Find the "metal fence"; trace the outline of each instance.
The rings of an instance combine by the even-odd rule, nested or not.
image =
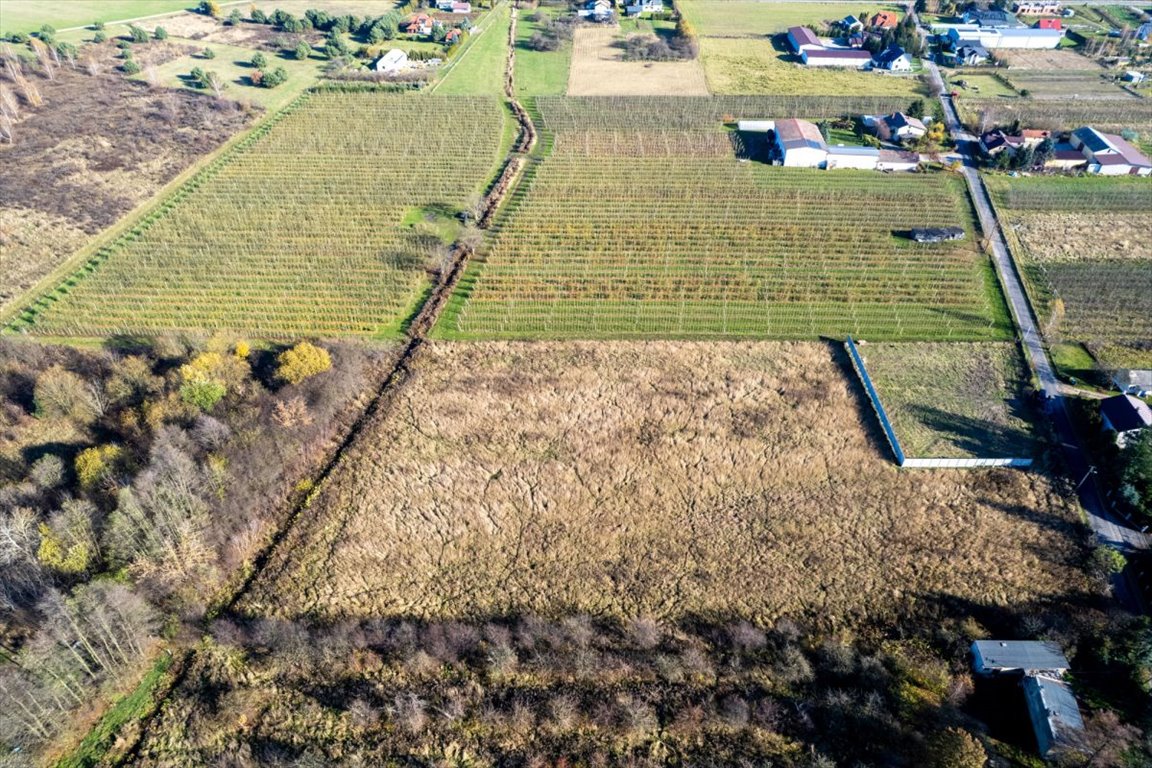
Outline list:
[[[853,367],[861,381],[870,402],[893,452],[897,464],[902,468],[960,468],[1005,467],[1025,468],[1032,466],[1032,459],[1028,458],[910,458],[906,457],[877,392],[867,372],[863,361],[853,340],[849,337],[845,342]]]

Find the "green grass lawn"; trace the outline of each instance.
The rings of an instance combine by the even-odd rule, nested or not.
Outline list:
[[[0,0],[0,34],[15,32],[32,32],[47,23],[59,29],[88,25],[98,21],[103,22],[125,20],[145,16],[182,11],[198,4],[189,0]]]
[[[282,67],[290,74],[287,82],[275,88],[263,88],[250,85],[248,79],[253,70],[249,62],[256,51],[248,48],[219,44],[204,46],[216,52],[215,58],[207,59],[200,54],[182,57],[155,68],[156,80],[163,86],[201,91],[192,85],[188,76],[192,69],[198,67],[208,72],[215,71],[229,83],[223,97],[260,106],[274,112],[284,107],[317,81],[325,60],[318,54],[307,60],[298,60],[292,55],[267,55],[269,69]],[[147,80],[147,73],[143,72],[133,77],[138,80]],[[193,44],[197,41],[186,41]]]
[[[761,37],[782,32],[790,27],[839,20],[850,14],[858,16],[866,11],[869,16],[882,9],[896,12],[903,18],[903,9],[895,4],[760,2],[756,0],[681,0],[680,9],[702,37],[716,36],[729,37]]]
[[[1016,98],[1019,94],[997,77],[987,73],[973,72],[961,69],[961,70],[944,71],[948,83],[956,90],[963,94],[984,97],[993,97]],[[960,80],[967,82],[967,89],[955,84]]]
[[[467,47],[455,58],[447,64],[440,80],[432,87],[432,91],[440,95],[503,95],[504,65],[508,32],[510,23],[510,10],[508,4],[502,4],[487,15],[473,33]]]
[[[724,39],[703,37],[701,41],[701,57],[710,90],[715,94],[826,95],[833,96],[921,96],[927,93],[922,81],[917,76],[897,76],[835,68],[808,68],[792,60],[790,55],[775,48],[769,39]]]
[[[521,98],[542,95],[562,95],[566,92],[572,55],[572,42],[565,42],[558,51],[545,52],[532,50],[525,44],[544,23],[528,21],[526,17],[533,14],[522,13],[517,23],[516,78],[517,93]],[[538,11],[547,18],[559,13],[556,9],[542,9]]]

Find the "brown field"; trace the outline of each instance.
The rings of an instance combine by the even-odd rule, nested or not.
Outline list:
[[[1088,213],[1061,211],[1046,212],[1032,211],[1013,211],[1011,226],[1030,260],[1043,263],[1054,262],[1089,261],[1101,259],[1152,260],[1152,241],[1148,234],[1152,229],[1152,213],[1095,211]]]
[[[240,607],[245,615],[319,620],[382,617],[470,618],[510,614],[744,618],[764,623],[788,616],[836,626],[879,623],[952,597],[996,606],[1053,596],[1083,582],[1076,568],[1078,529],[1066,502],[1044,474],[1014,471],[902,472],[891,463],[836,346],[813,343],[607,343],[438,343],[427,346],[409,384],[353,447]]]
[[[90,76],[83,68],[62,67],[51,82],[25,65],[28,79],[38,87],[45,104],[37,108],[22,102],[20,120],[13,126],[14,143],[0,145],[0,301],[0,310],[75,252],[89,238],[117,221],[202,155],[214,149],[248,122],[250,115],[229,101],[217,101],[192,92],[149,88],[143,83],[130,82],[110,68],[115,65],[109,46],[98,58],[105,73]],[[140,63],[181,55],[179,46],[167,45],[140,52]]]
[[[596,26],[576,28],[567,94],[571,96],[601,96],[677,95],[692,96],[709,94],[703,68],[698,60],[678,62],[630,62],[621,60],[622,51],[613,45],[619,38],[619,31],[617,27]]]
[[[1102,67],[1092,60],[1075,52],[1063,49],[1051,50],[1005,50],[997,53],[997,58],[1005,62],[1008,67],[1018,70],[1037,70],[1049,72],[1056,71],[1102,71]]]

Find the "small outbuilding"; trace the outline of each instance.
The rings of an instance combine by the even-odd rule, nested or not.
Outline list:
[[[410,66],[409,59],[407,53],[399,49],[391,49],[375,62],[374,69],[376,72],[389,73],[393,73],[405,70]]]
[[[1132,369],[1120,369],[1113,373],[1112,380],[1115,385],[1122,393],[1134,395],[1141,398],[1149,397],[1152,393],[1152,370]]]
[[[1142,399],[1130,394],[1123,394],[1104,399],[1100,403],[1100,415],[1104,431],[1114,433],[1117,446],[1123,448],[1142,431],[1152,426],[1152,409]]]
[[[934,228],[914,228],[910,230],[910,236],[914,241],[922,243],[936,243],[948,241],[962,240],[965,236],[965,232],[963,228],[959,227],[936,227]],[[975,643],[973,649],[974,655],[976,652]]]
[[[1059,747],[1074,746],[1077,735],[1084,730],[1084,724],[1075,696],[1069,686],[1062,680],[1045,675],[1027,675],[1022,682],[1026,702],[1041,757],[1047,758]]]
[[[848,169],[875,170],[879,161],[880,150],[876,148],[855,146],[836,145],[828,147],[826,165],[826,169]]]
[[[788,28],[787,33],[788,42],[794,53],[800,54],[808,50],[818,50],[824,48],[823,44],[810,28],[798,26]]]
[[[1068,660],[1056,644],[1042,641],[984,640],[975,640],[971,646],[974,670],[979,674],[1025,673],[1030,674],[1049,673],[1057,676],[1061,675],[1070,668]]]

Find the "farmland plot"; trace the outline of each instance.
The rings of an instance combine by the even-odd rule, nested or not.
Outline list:
[[[1147,233],[1152,230],[1152,185],[1147,178],[1019,178],[994,177],[988,180],[999,209],[1008,221],[1007,232],[1021,261],[1032,293],[1053,340],[1081,341],[1097,349],[1108,348],[1115,366],[1139,362],[1129,356],[1143,348],[1146,357],[1152,337],[1152,246]]]
[[[997,343],[907,344],[870,344],[860,347],[866,366],[906,456],[932,458],[1030,458],[1034,449],[1023,390],[1028,378],[1023,359],[1014,343]]]
[[[317,93],[308,96],[270,128],[187,184],[159,213],[98,256],[99,264],[24,315],[33,332],[66,335],[96,335],[172,330],[233,329],[266,336],[379,334],[395,330],[426,284],[425,269],[442,257],[444,246],[436,227],[420,228],[402,222],[437,216],[447,221],[488,178],[496,161],[504,116],[496,99],[399,96],[379,93]]]
[[[493,615],[711,617],[744,617],[760,623],[787,616],[842,626],[878,623],[945,597],[1002,605],[1057,593],[1083,581],[1076,569],[1077,540],[1069,508],[1042,474],[1007,471],[952,473],[900,471],[890,463],[873,431],[837,344],[634,342],[560,343],[431,343],[393,408],[367,429],[239,608],[247,615],[321,621],[365,617],[475,618]]]
[[[622,50],[617,44],[621,37],[617,27],[597,26],[579,26],[575,32],[567,93],[574,96],[613,95],[655,95],[675,93],[687,96],[708,95],[708,89],[703,70],[698,60],[666,62],[625,61],[622,57]]]
[[[548,129],[557,127],[554,153],[532,170],[488,249],[470,270],[437,330],[444,336],[475,338],[715,337],[806,338],[852,334],[891,339],[983,339],[1003,337],[1007,330],[1002,304],[986,262],[975,249],[971,216],[962,188],[952,177],[786,169],[739,162],[723,148],[728,138],[718,125],[685,115],[665,121],[666,131],[648,131],[642,111],[623,108],[600,121],[577,105],[565,110],[556,99],[539,101]],[[966,227],[970,236],[962,243],[917,245],[898,233],[911,227],[946,224]],[[617,130],[621,116],[633,129]]]

